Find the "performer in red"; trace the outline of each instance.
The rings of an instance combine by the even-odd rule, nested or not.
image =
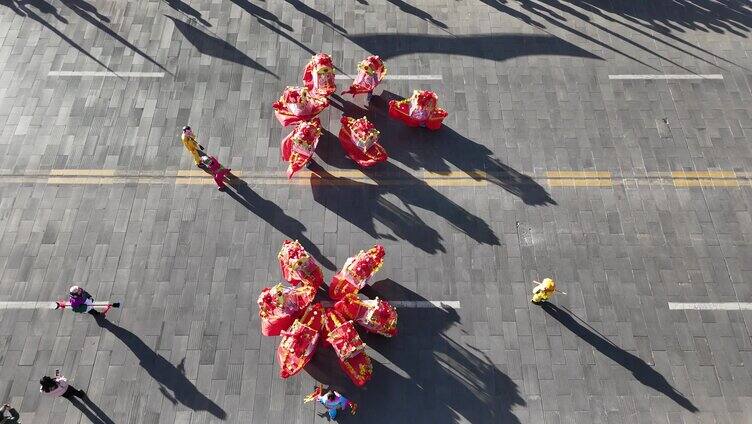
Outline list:
[[[285,240],[281,249],[278,254],[278,260],[284,279],[293,285],[301,284],[312,286],[316,291],[323,283],[324,279],[323,274],[319,266],[298,241]]]
[[[304,69],[303,76],[303,80],[304,84],[311,93],[321,96],[328,96],[336,91],[334,67],[331,56],[321,53],[313,56]]]
[[[410,98],[399,101],[393,100],[389,102],[389,113],[390,117],[400,120],[409,126],[414,127],[425,127],[431,130],[438,130],[447,114],[447,112],[437,106],[438,98],[433,91],[415,90]]]
[[[340,144],[348,156],[356,162],[361,167],[369,167],[385,161],[388,159],[387,151],[378,143],[379,132],[372,123],[368,121],[366,117],[356,119],[342,116],[341,120],[342,126],[339,133]]]
[[[324,309],[320,302],[312,305],[306,310],[301,318],[295,321],[289,329],[281,332],[282,338],[277,350],[277,359],[280,366],[280,378],[287,378],[300,372],[310,360],[314,354],[323,327],[324,313]]]
[[[285,287],[281,284],[277,284],[276,286],[263,289],[257,301],[259,308],[259,316],[261,320],[261,326],[262,334],[266,336],[275,336],[280,334],[284,330],[290,327],[294,320],[301,315],[314,299],[316,288],[307,285],[303,285],[296,287]]]
[[[344,298],[335,304],[335,309],[341,314],[364,328],[370,332],[379,334],[388,337],[392,337],[397,334],[397,312],[395,308],[386,301],[378,298],[373,300],[359,298],[357,294],[352,293],[348,293]]]
[[[371,379],[373,372],[373,368],[370,358],[365,352],[365,347],[352,322],[347,320],[333,308],[326,309],[325,329],[327,336],[326,341],[332,346],[340,361],[340,366],[356,386],[361,387]]]
[[[206,168],[212,175],[217,186],[220,191],[224,190],[226,187],[225,181],[227,177],[230,173],[231,169],[223,167],[219,161],[214,157],[203,155],[201,158],[202,163]]]
[[[294,125],[302,121],[308,121],[315,117],[330,104],[327,98],[309,93],[308,89],[304,87],[295,87],[287,86],[283,92],[279,100],[273,103],[276,118],[284,126]]]
[[[339,300],[349,293],[357,293],[366,285],[369,280],[382,266],[384,262],[385,251],[383,246],[376,245],[367,251],[361,251],[353,257],[350,257],[345,263],[341,271],[332,278],[329,288],[329,297],[335,300]]]
[[[282,140],[281,149],[281,156],[283,160],[289,163],[287,171],[288,178],[290,178],[298,171],[306,166],[310,161],[314,152],[322,132],[319,118],[314,118],[310,121],[298,123],[292,132]]]
[[[345,91],[342,94],[350,93],[354,96],[358,94],[367,94],[367,100],[370,101],[373,91],[376,87],[383,79],[387,75],[387,70],[379,56],[371,55],[358,64],[358,73],[352,85]]]

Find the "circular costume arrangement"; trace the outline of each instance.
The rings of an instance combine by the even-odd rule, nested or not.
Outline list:
[[[369,381],[373,372],[371,360],[365,351],[365,346],[356,329],[356,324],[367,331],[387,337],[397,335],[397,310],[383,299],[362,299],[357,294],[383,265],[385,253],[383,246],[377,245],[348,259],[340,272],[333,277],[329,293],[331,298],[337,301],[333,307],[324,307],[321,302],[313,302],[316,291],[323,282],[323,275],[319,266],[298,242],[288,240],[283,243],[278,258],[283,277],[291,286],[278,285],[263,289],[258,299],[259,314],[263,336],[282,336],[277,352],[281,378],[287,378],[300,372],[314,355],[321,336],[335,351],[342,369],[356,386],[361,387]]]

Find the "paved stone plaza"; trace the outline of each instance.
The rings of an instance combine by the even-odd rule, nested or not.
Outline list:
[[[321,423],[322,406],[301,402],[317,381],[332,384],[361,405],[357,416],[341,415],[340,423],[752,423],[752,149],[752,6],[744,0],[197,0],[0,0],[0,397],[17,408],[24,423]],[[321,347],[306,371],[283,382],[274,356],[279,337],[261,337],[256,299],[262,287],[282,281],[275,257],[284,239],[299,239],[324,267],[327,280],[353,254],[378,242],[387,248],[386,262],[366,294],[394,301],[447,301],[444,306],[400,308],[399,335],[391,340],[363,334],[374,363],[374,378],[362,389],[355,389],[341,370],[331,349]],[[368,107],[363,97],[336,96],[321,117],[325,128],[314,163],[288,182],[279,154],[279,142],[288,132],[275,119],[270,106],[286,85],[299,85],[303,66],[317,51],[332,54],[339,75],[354,75],[356,64],[368,54],[380,54],[394,79],[384,81]],[[390,161],[361,172],[344,154],[337,139],[342,113],[375,122]],[[408,128],[386,115],[387,102],[421,88],[435,91],[449,116],[440,132]],[[177,135],[186,123],[195,128],[200,142],[245,181],[223,194],[193,162]],[[35,308],[32,302],[62,300],[71,284],[83,285],[97,299],[123,302],[101,326],[89,315]],[[91,398],[89,407],[40,396],[38,380],[58,368]],[[531,281],[552,276],[565,293],[543,308],[529,303]],[[351,82],[338,78],[339,92]]]

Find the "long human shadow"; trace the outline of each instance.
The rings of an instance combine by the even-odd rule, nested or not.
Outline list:
[[[221,419],[225,419],[227,414],[222,408],[198,390],[195,386],[185,375],[182,364],[176,367],[168,360],[153,350],[136,335],[130,331],[113,323],[103,317],[96,319],[98,325],[112,334],[131,350],[134,355],[138,358],[140,366],[160,385],[160,392],[174,404],[179,403],[195,411],[206,411],[215,417]]]
[[[483,58],[498,61],[502,61],[522,56],[543,55],[569,56],[602,60],[600,57],[573,44],[551,35],[528,34],[487,34],[461,35],[455,36],[399,33],[350,34],[347,38],[370,53],[378,55],[385,60],[404,55],[424,53],[466,56]]]
[[[208,21],[203,18],[201,13],[190,5],[186,3],[181,0],[164,0],[170,7],[176,11],[192,17],[199,21],[203,25],[207,27],[211,27],[212,26]]]
[[[115,424],[113,420],[90,399],[86,396],[81,401],[77,398],[71,398],[70,403],[75,407],[93,424]]]
[[[338,25],[333,21],[331,17],[307,5],[299,0],[284,0],[291,5],[297,10],[343,34],[347,34],[347,31],[342,27]]]
[[[320,346],[311,362],[305,369],[315,380],[333,387],[359,404],[357,416],[358,422],[383,423],[385,414],[384,405],[388,405],[389,423],[436,423],[459,422],[482,423],[520,423],[513,411],[514,407],[527,405],[520,395],[517,384],[498,369],[485,353],[458,340],[462,336],[461,321],[457,310],[447,307],[399,308],[398,334],[391,339],[359,331],[374,365],[373,379],[362,389],[355,388],[340,368],[337,359],[330,347]],[[363,293],[370,297],[377,297],[392,301],[427,301],[423,297],[391,280],[383,280],[375,283]]]
[[[277,75],[249,57],[244,53],[226,41],[215,36],[204,32],[198,28],[171,16],[165,15],[172,21],[177,29],[185,38],[190,43],[197,49],[199,53],[246,66],[271,75],[278,79]]]
[[[166,72],[172,74],[168,70],[150,56],[123,37],[118,34],[106,25],[110,22],[109,18],[98,12],[96,7],[83,0],[61,0],[62,3],[79,16],[86,21],[119,42],[138,54],[148,61]]]
[[[393,4],[397,7],[404,12],[415,16],[421,19],[429,22],[443,29],[447,29],[448,27],[446,24],[436,19],[430,14],[402,0],[387,0],[388,2]]]
[[[229,180],[230,187],[225,192],[236,201],[240,204],[276,229],[276,230],[290,238],[299,241],[304,247],[321,265],[330,270],[334,270],[336,267],[320,250],[317,245],[308,239],[304,234],[306,227],[299,221],[289,216],[275,203],[263,198],[250,188],[246,182],[239,178],[235,177]]]
[[[275,26],[276,25],[291,32],[293,28],[279,19],[276,15],[252,3],[248,0],[231,0],[232,2],[245,11],[256,18],[259,23],[272,31],[295,44],[312,55],[316,53],[313,50],[290,35],[283,30]]]
[[[32,0],[20,2],[13,0],[0,0],[0,5],[6,6],[20,16],[29,18],[35,21],[45,28],[51,31],[71,46],[84,55],[92,60],[100,66],[114,73],[114,71],[101,61],[92,55],[76,42],[48,22],[40,15],[30,10],[29,6],[32,6],[44,14],[51,14],[59,21],[67,24],[68,22],[58,11],[55,7],[43,0]]]
[[[574,314],[545,301],[541,306],[543,310],[577,336],[589,344],[595,349],[610,359],[628,370],[642,384],[664,394],[685,409],[693,413],[698,411],[697,407],[681,393],[676,390],[664,377],[640,358],[622,349],[600,333],[579,323]]]

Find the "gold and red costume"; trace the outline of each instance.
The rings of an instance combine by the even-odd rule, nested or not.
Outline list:
[[[353,257],[350,257],[345,263],[341,271],[332,278],[329,288],[329,296],[334,300],[339,300],[349,293],[357,293],[366,285],[368,281],[383,265],[385,252],[384,247],[380,245],[375,245],[367,251],[361,251]]]
[[[402,121],[409,126],[414,127],[425,127],[431,130],[438,130],[441,126],[444,119],[448,115],[446,111],[438,107],[438,97],[433,91],[415,90],[410,98],[404,99],[400,101],[392,100],[389,103],[389,116]]]
[[[392,337],[397,334],[397,321],[398,317],[396,309],[386,301],[378,298],[374,299],[362,299],[353,293],[349,293],[341,300],[335,303],[335,309],[341,314],[370,332],[382,335],[386,337]]]
[[[323,274],[319,266],[298,241],[285,240],[282,247],[279,252],[277,257],[284,279],[293,285],[301,284],[310,286],[317,290],[323,283]]]
[[[293,125],[303,121],[309,121],[315,117],[329,105],[328,99],[311,93],[304,87],[297,87],[287,86],[283,92],[279,100],[273,103],[274,113],[279,122],[284,126]]]
[[[261,330],[263,335],[268,336],[274,336],[278,335],[292,324],[295,319],[301,315],[314,299],[316,289],[310,286],[304,285],[297,287],[283,287],[282,283],[270,288],[268,287],[263,289],[257,301],[259,308],[259,316],[261,320]]]
[[[351,94],[354,96],[358,94],[371,93],[387,74],[387,70],[379,56],[372,55],[369,56],[358,64],[358,73],[352,85],[345,91],[341,94]]]
[[[339,134],[340,144],[348,156],[352,159],[361,167],[369,167],[385,161],[389,158],[386,151],[378,142],[379,132],[372,123],[368,121],[366,117],[356,119],[344,116],[341,120],[342,125]]]
[[[370,357],[365,352],[365,346],[355,328],[352,321],[347,320],[333,308],[326,308],[325,330],[327,335],[326,340],[332,347],[339,358],[341,367],[355,385],[360,387],[369,381],[373,373],[373,368]]]
[[[334,67],[331,56],[323,53],[320,53],[313,56],[304,69],[303,76],[303,83],[310,92],[325,97],[331,95],[336,91]]]
[[[323,307],[320,303],[316,303],[307,308],[300,319],[295,321],[289,329],[281,332],[282,338],[277,350],[277,359],[280,366],[280,378],[287,378],[296,374],[305,367],[312,357],[316,349],[323,326],[325,316]]]
[[[319,140],[322,130],[320,124],[320,120],[316,117],[310,121],[298,123],[291,133],[281,141],[281,154],[282,160],[288,162],[287,176],[290,178],[298,171],[306,166],[311,159]]]

